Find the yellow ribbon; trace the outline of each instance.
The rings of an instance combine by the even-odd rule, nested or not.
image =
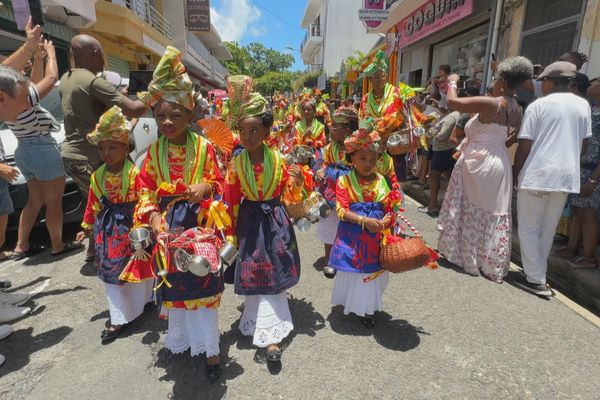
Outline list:
[[[167,270],[165,266],[167,265],[166,257],[162,245],[158,244],[159,248],[156,254],[156,259],[158,272],[157,273],[158,277],[160,277],[161,281],[157,286],[155,286],[153,290],[157,290],[164,284],[169,288],[173,287],[166,279],[167,274]]]
[[[231,226],[232,222],[230,217],[227,211],[227,206],[223,202],[215,200],[209,206],[208,210],[204,209],[198,214],[197,221],[200,226],[206,216],[206,223],[205,227],[210,228],[214,225],[218,230],[222,230],[227,227]]]
[[[386,271],[382,269],[380,270],[375,272],[371,274],[367,277],[362,280],[364,281],[362,282],[367,283],[374,280],[379,277],[379,276],[385,272]]]

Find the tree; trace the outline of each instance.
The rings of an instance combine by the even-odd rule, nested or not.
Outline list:
[[[297,72],[283,71],[285,72],[270,71],[254,81],[254,88],[262,94],[266,96],[269,96],[276,92],[287,92],[292,90],[292,83],[296,78],[298,74]]]
[[[292,55],[283,53],[267,47],[260,43],[254,42],[242,47],[236,42],[224,42],[234,58],[223,63],[231,74],[243,74],[248,75],[256,79],[261,77],[269,72],[284,72],[288,71],[295,61]]]
[[[297,76],[297,78],[293,81],[292,85],[292,89],[296,92],[300,91],[305,87],[313,88],[317,86],[318,77],[322,74],[322,71],[317,71],[313,72],[309,72],[303,73]]]

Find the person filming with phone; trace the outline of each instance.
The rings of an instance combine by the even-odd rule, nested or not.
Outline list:
[[[112,106],[116,105],[120,107],[125,116],[136,118],[142,116],[146,110],[144,103],[139,100],[132,100],[121,93],[111,84],[102,77],[96,76],[104,70],[104,57],[101,45],[95,38],[89,35],[82,34],[74,37],[71,41],[71,51],[75,65],[61,77],[59,89],[64,117],[65,139],[61,149],[62,156],[66,173],[73,178],[85,199],[89,190],[90,175],[100,166],[101,162],[97,149],[87,141],[86,136],[93,131],[101,115]],[[88,247],[86,261],[93,261],[94,249],[93,244]]]

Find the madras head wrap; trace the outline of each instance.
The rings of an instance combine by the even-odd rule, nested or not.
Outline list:
[[[316,99],[311,94],[307,93],[304,93],[300,99],[300,108],[302,108],[306,105],[310,105],[311,106],[316,107]]]
[[[193,95],[193,87],[192,82],[186,71],[186,69],[181,60],[181,52],[172,46],[168,46],[153,73],[153,78],[148,87],[148,91],[139,93],[138,96],[147,106],[152,107],[160,100],[175,103],[189,110],[193,110],[195,103]]]
[[[335,123],[342,124],[349,124],[354,123],[358,121],[358,115],[356,110],[352,107],[341,106],[334,111],[332,115],[332,118]]]
[[[358,150],[365,149],[371,150],[380,153],[382,152],[380,142],[380,138],[379,133],[375,130],[376,126],[375,121],[371,118],[366,118],[368,119],[361,120],[359,124],[359,129],[352,133],[349,137],[345,139],[344,143],[347,154],[350,154]]]
[[[94,131],[93,131],[87,135],[87,140],[92,144],[97,145],[104,140],[109,140],[127,144],[129,144],[129,135],[131,127],[129,123],[118,106],[113,106],[102,115],[99,120]]]
[[[369,77],[373,76],[377,72],[381,70],[388,72],[388,60],[387,56],[383,50],[379,50],[376,54],[372,62],[366,68],[363,73],[364,76]]]
[[[268,111],[268,102],[259,92],[252,92],[252,79],[244,75],[235,75],[228,78],[227,82],[229,98],[227,105],[227,122],[231,129],[236,129],[240,120],[244,118],[258,116]]]

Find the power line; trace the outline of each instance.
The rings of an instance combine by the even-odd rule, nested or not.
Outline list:
[[[261,8],[268,13],[277,19],[286,24],[292,27],[301,31],[305,31],[303,29],[297,25],[290,22],[282,18],[278,15],[259,3],[255,0],[251,0],[254,4]]]

